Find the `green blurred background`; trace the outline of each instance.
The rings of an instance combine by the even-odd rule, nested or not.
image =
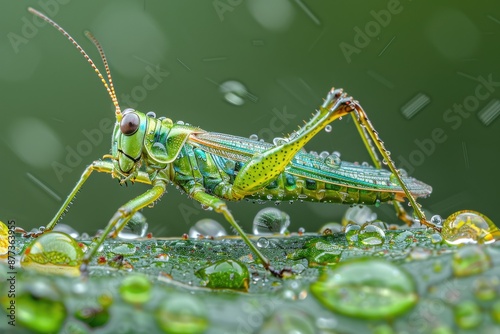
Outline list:
[[[76,38],[102,69],[97,52],[83,34],[87,28],[96,35],[106,50],[122,108],[130,106],[194,124],[207,130],[245,136],[256,134],[267,140],[290,132],[309,117],[332,86],[343,88],[362,103],[398,165],[435,188],[431,197],[420,201],[429,213],[446,217],[457,210],[472,209],[484,213],[498,224],[500,213],[495,211],[500,184],[498,165],[500,122],[495,118],[500,112],[500,44],[500,8],[492,1],[463,2],[393,1],[220,0],[212,1],[102,1],[41,0],[37,1],[5,1],[0,4],[0,85],[2,101],[0,143],[1,171],[0,220],[16,219],[18,226],[29,228],[47,224],[80,176],[86,165],[110,151],[110,132],[99,125],[102,120],[114,118],[109,97],[91,69],[75,48],[56,31],[46,25],[41,28],[26,8],[32,6],[48,14]],[[108,174],[94,174],[85,185],[63,222],[82,232],[91,232],[103,227],[120,205],[147,189],[144,185],[121,187]],[[156,236],[179,236],[201,218],[215,218],[229,230],[222,216],[205,211],[172,187],[154,209],[143,210],[152,231]],[[308,145],[307,150],[341,152],[343,160],[362,162],[369,159],[350,119],[333,124],[332,133],[323,132]],[[339,221],[347,206],[301,203],[283,204],[279,207],[291,216],[291,232],[303,227],[310,232],[330,221]],[[253,217],[264,206],[243,202],[228,205],[246,231],[250,231]],[[382,206],[375,210],[380,218],[394,222],[392,206]]]

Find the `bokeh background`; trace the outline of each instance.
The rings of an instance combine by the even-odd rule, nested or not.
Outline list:
[[[397,164],[415,177],[433,186],[433,195],[420,201],[429,213],[445,216],[462,209],[473,209],[485,214],[498,224],[500,121],[500,8],[492,1],[457,2],[452,0],[435,2],[412,0],[355,1],[259,0],[171,1],[99,1],[39,0],[0,2],[0,90],[1,94],[0,169],[0,220],[15,219],[18,226],[29,228],[47,224],[79,178],[86,165],[110,151],[110,129],[103,125],[114,117],[109,97],[90,67],[73,46],[52,28],[42,24],[25,10],[32,6],[48,14],[73,35],[101,67],[97,52],[82,33],[88,29],[96,35],[106,50],[121,104],[194,124],[207,130],[245,136],[256,134],[266,140],[289,133],[310,116],[332,86],[342,87],[362,103]],[[94,174],[85,185],[63,221],[81,232],[92,232],[104,226],[119,206],[148,188],[144,185],[121,187],[108,174]],[[153,233],[158,236],[179,236],[201,218],[214,218],[230,230],[222,217],[205,210],[172,187],[155,208],[144,211]],[[369,159],[351,121],[345,119],[333,125],[332,132],[319,134],[306,149],[317,151],[339,151],[343,160],[363,162]],[[343,206],[304,203],[284,204],[279,207],[291,216],[291,232],[301,227],[313,232],[326,222],[339,221],[347,208]],[[238,221],[250,232],[254,215],[264,206],[242,202],[228,204]],[[392,206],[383,206],[375,209],[380,218],[394,222]]]

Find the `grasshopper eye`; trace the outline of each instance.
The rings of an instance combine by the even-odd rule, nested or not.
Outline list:
[[[125,135],[130,135],[134,134],[137,130],[139,126],[140,121],[139,116],[135,113],[128,113],[123,116],[123,117],[120,124],[120,128],[121,132]]]

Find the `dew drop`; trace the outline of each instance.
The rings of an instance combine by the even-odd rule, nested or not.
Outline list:
[[[328,156],[324,159],[324,163],[328,166],[334,168],[340,168],[341,162],[340,156],[335,153],[332,153],[332,154]]]
[[[332,223],[327,223],[320,228],[319,231],[320,234],[332,234],[339,233],[342,231],[342,225],[338,223],[334,222],[330,222]],[[330,231],[327,233],[326,232],[328,230]]]
[[[392,263],[378,259],[369,258],[363,259],[349,260],[338,264],[334,269],[326,272],[314,283],[310,287],[312,294],[326,307],[335,312],[358,318],[373,319],[390,318],[406,312],[416,305],[418,298],[414,282],[406,272]]]
[[[211,265],[203,268],[195,272],[195,275],[202,279],[204,286],[214,289],[230,289],[247,291],[249,287],[249,272],[246,266],[238,261],[232,260],[221,260]]]
[[[265,208],[259,211],[255,217],[253,223],[253,235],[259,235],[284,234],[290,224],[290,219],[289,215],[282,211],[276,208],[270,207],[269,208]]]
[[[273,139],[273,143],[275,146],[279,146],[283,145],[287,143],[287,140],[285,138],[277,137]]]
[[[50,232],[44,234],[31,242],[27,245],[21,258],[21,267],[33,269],[38,271],[73,276],[80,276],[79,268],[83,257],[83,251],[75,240],[65,233],[59,232]]]
[[[195,223],[195,225],[190,228],[189,233],[189,237],[195,239],[199,237],[199,235],[206,236],[217,237],[226,236],[227,234],[226,230],[221,224],[214,220],[209,218],[204,218]]]
[[[438,227],[442,227],[442,223],[443,221],[441,216],[439,215],[433,215],[430,220],[431,223]]]
[[[257,141],[259,139],[257,134],[253,134],[249,136],[249,139],[252,140]]]
[[[485,244],[500,240],[500,231],[488,217],[478,212],[470,210],[466,210],[462,211],[459,211],[451,215],[443,222],[443,226],[441,234],[446,242],[450,244],[457,244],[476,243]]]
[[[358,241],[358,233],[361,228],[361,226],[356,224],[349,224],[345,226],[345,236],[348,243],[352,245]]]
[[[133,304],[139,305],[145,303],[151,299],[152,291],[151,292],[152,285],[148,278],[143,275],[136,274],[127,277],[120,283],[119,292],[122,299],[128,303]]]
[[[7,257],[9,244],[8,237],[8,235],[9,231],[7,226],[1,221],[0,222],[0,259],[3,259]]]
[[[473,301],[465,301],[458,304],[454,307],[454,313],[455,321],[458,326],[463,329],[472,329],[477,327],[481,324],[482,320],[482,315],[480,307]]]
[[[332,130],[332,126],[329,124],[324,127],[326,128],[324,128],[327,133],[330,133]]]
[[[322,151],[321,153],[320,151],[319,157],[322,159],[324,159],[330,155],[328,151]]]
[[[489,255],[485,252],[483,248],[477,245],[468,245],[458,249],[453,256],[452,263],[452,267],[454,275],[459,277],[475,275],[481,273],[485,271],[491,267],[491,260]]]
[[[257,246],[260,248],[266,248],[268,247],[270,243],[268,239],[264,237],[262,237],[257,240]]]
[[[133,239],[142,238],[146,236],[148,227],[148,224],[144,215],[139,212],[135,212],[131,219],[123,229],[118,233],[118,237],[122,239],[129,240]]]
[[[285,308],[275,312],[270,318],[265,321],[263,325],[255,334],[273,334],[278,333],[301,334],[312,334],[319,333],[311,317],[306,313],[304,311],[290,308]],[[259,312],[256,309],[255,312]]]
[[[385,232],[379,227],[375,225],[371,224],[364,224],[358,232],[358,243],[367,246],[375,246],[382,245],[385,241]]]
[[[186,293],[169,293],[168,297],[161,302],[155,312],[155,317],[158,324],[164,333],[174,333],[197,334],[204,333],[209,324],[207,313],[207,309],[200,300]]]

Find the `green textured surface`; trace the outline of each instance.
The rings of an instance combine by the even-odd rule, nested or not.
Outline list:
[[[205,333],[266,333],[277,326],[299,328],[301,333],[431,333],[440,329],[455,333],[470,333],[464,328],[470,328],[476,333],[497,333],[500,328],[497,300],[500,296],[500,249],[498,243],[458,247],[431,242],[432,231],[418,229],[408,230],[387,231],[384,245],[373,247],[366,247],[348,243],[343,234],[324,236],[307,235],[303,236],[269,237],[269,245],[263,251],[277,268],[292,267],[297,273],[288,279],[272,278],[259,264],[253,262],[248,249],[239,238],[200,240],[147,239],[134,241],[107,240],[99,255],[107,258],[108,264],[98,265],[95,258],[92,264],[89,279],[40,274],[30,270],[16,269],[16,294],[26,296],[26,291],[40,295],[34,304],[41,302],[41,298],[49,298],[53,304],[64,304],[66,315],[61,332],[70,332],[79,328],[81,332],[112,333],[161,333],[157,320],[161,319],[162,328],[178,328],[174,320],[182,316],[192,324],[191,331],[207,328]],[[354,316],[343,315],[326,307],[311,293],[310,286],[321,274],[326,275],[336,268],[331,264],[309,267],[307,258],[318,251],[332,252],[332,248],[340,254],[340,264],[361,257],[365,257],[366,268],[371,270],[373,261],[389,261],[405,274],[386,277],[399,277],[397,282],[378,280],[365,282],[385,299],[382,287],[405,293],[413,290],[419,297],[416,305],[396,316],[373,317],[373,312],[360,311]],[[222,290],[206,288],[195,272],[223,259],[238,260],[247,266],[250,273],[250,289],[246,292],[227,289]],[[454,276],[454,266],[460,254],[481,253],[486,260],[471,256],[468,263],[463,263],[460,277]],[[135,247],[137,251],[117,261],[115,249]],[[1,264],[2,297],[6,296],[6,266]],[[27,241],[18,237],[18,252]],[[12,329],[1,321],[0,329]],[[23,333],[22,326],[18,324],[16,332]],[[463,275],[464,267],[469,267],[469,274]],[[406,275],[413,277],[405,284]],[[353,281],[363,281],[358,275]]]

